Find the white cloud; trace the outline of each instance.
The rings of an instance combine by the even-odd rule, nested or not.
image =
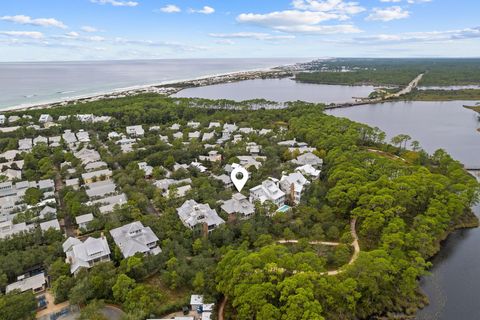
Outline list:
[[[410,16],[410,12],[405,10],[398,6],[392,6],[394,7],[382,8],[374,8],[372,13],[366,18],[366,20],[377,21],[382,21],[386,22],[394,20],[404,19],[409,17]]]
[[[177,6],[172,4],[168,4],[160,9],[161,12],[168,13],[177,13],[181,12],[181,9]]]
[[[29,25],[47,27],[55,27],[65,29],[68,27],[62,22],[53,18],[37,18],[35,19],[25,15],[16,15],[14,16],[6,16],[0,17],[0,20],[16,23],[16,24]]]
[[[79,33],[72,31],[73,32],[69,32],[65,34],[66,37],[71,38],[75,38],[79,37]]]
[[[109,4],[113,6],[124,7],[134,7],[138,5],[139,3],[135,1],[126,1],[108,0],[90,0],[90,2],[104,5],[107,4]]]
[[[401,0],[380,0],[380,2],[385,3],[397,3],[403,1]],[[412,1],[414,0],[410,0],[408,1]]]
[[[215,11],[216,10],[212,7],[208,6],[204,6],[203,8],[198,10],[192,9],[190,9],[190,12],[193,13],[197,13],[204,14],[208,15],[214,13]]]
[[[96,42],[100,42],[105,41],[105,38],[100,36],[93,36],[85,38],[86,40]]]
[[[363,43],[381,43],[404,42],[448,42],[457,40],[476,39],[480,39],[480,27],[476,27],[472,28],[453,30],[424,32],[416,32],[396,34],[381,34],[369,36],[359,37],[353,40]]]
[[[411,4],[424,3],[428,3],[434,1],[432,0],[407,0],[408,3]]]
[[[342,0],[327,0],[323,1],[315,0],[293,0],[291,3],[292,9],[267,13],[243,13],[237,16],[237,21],[241,23],[246,23],[271,28],[277,31],[292,33],[317,34],[354,33],[361,32],[358,28],[351,23],[343,23],[335,25],[322,25],[321,23],[329,21],[343,21],[348,20],[353,16],[366,10],[356,2],[346,2]]]
[[[3,35],[11,37],[22,37],[34,39],[41,39],[44,37],[43,33],[35,31],[0,31],[0,35]]]
[[[266,40],[286,40],[293,39],[296,37],[292,35],[274,35],[266,33],[248,32],[240,32],[236,33],[212,33],[208,35],[215,38],[230,39],[245,39]]]
[[[318,25],[322,22],[333,20],[343,20],[343,18],[336,13],[290,10],[274,12],[266,14],[242,14],[237,17],[238,22],[258,25],[272,28],[278,31],[297,33],[325,34],[340,33],[356,33],[361,31],[354,26],[349,24],[345,25],[328,25],[330,26]]]
[[[98,32],[98,29],[94,27],[90,26],[83,26],[82,25],[81,30],[85,32],[90,33]]]
[[[354,15],[362,12],[366,10],[366,9],[362,7],[356,2],[345,2],[342,0],[327,0],[323,1],[311,0],[293,0],[292,5],[295,9],[304,10],[323,12],[331,12],[343,15]]]

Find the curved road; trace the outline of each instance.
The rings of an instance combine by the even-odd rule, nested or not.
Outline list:
[[[351,233],[353,240],[351,244],[354,248],[354,252],[350,260],[347,265],[351,265],[358,259],[361,249],[360,249],[358,236],[356,232],[356,224],[357,218],[353,218],[350,223],[351,228]],[[218,320],[224,320],[224,311],[226,303],[228,298],[224,295],[220,304],[218,312]],[[334,242],[314,241],[310,241],[309,244],[314,245],[318,245],[337,246],[342,243]],[[343,265],[341,268],[334,270],[326,272],[322,272],[321,274],[325,274],[331,276],[337,275],[344,272]],[[300,241],[296,240],[287,240],[283,239],[276,242],[280,244],[297,243]]]

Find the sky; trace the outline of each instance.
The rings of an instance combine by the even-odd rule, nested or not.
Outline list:
[[[480,1],[474,0],[230,0],[3,0],[0,9],[0,61],[47,61],[182,58],[247,58],[292,57],[312,58],[329,57],[480,57],[480,22],[477,17],[480,10]]]

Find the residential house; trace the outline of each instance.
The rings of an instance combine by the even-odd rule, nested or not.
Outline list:
[[[314,180],[319,178],[321,171],[316,169],[311,165],[309,164],[307,164],[296,168],[295,171],[298,172],[302,173],[305,176],[309,177]]]
[[[237,156],[240,162],[240,165],[247,169],[252,166],[253,166],[257,169],[258,169],[262,166],[262,162],[258,161],[259,160],[266,160],[266,157],[262,157],[246,156]]]
[[[43,123],[44,124],[49,122],[53,122],[53,117],[48,114],[42,114],[39,118],[39,123]]]
[[[250,153],[251,155],[255,157],[258,156],[261,150],[261,146],[256,144],[255,142],[248,142],[247,144],[246,151]]]
[[[94,115],[92,114],[78,114],[75,116],[79,121],[84,122],[93,122],[94,118]]]
[[[203,173],[207,171],[207,170],[208,169],[199,162],[195,161],[190,164],[190,167],[197,169],[200,173]]]
[[[19,116],[18,116],[13,115],[9,117],[8,120],[9,123],[14,123],[21,119]]]
[[[222,159],[222,155],[217,152],[219,151],[215,150],[212,150],[208,152],[208,156],[199,156],[199,159],[202,161],[216,162],[220,162]]]
[[[11,284],[7,285],[5,290],[6,294],[13,293],[11,292],[18,291],[22,293],[29,291],[31,291],[35,294],[43,293],[46,289],[47,282],[44,272],[30,277],[20,276],[17,279],[18,281]]]
[[[88,237],[84,242],[78,239],[70,237],[63,243],[63,250],[66,255],[66,261],[70,266],[70,270],[72,274],[77,273],[80,268],[90,268],[99,263],[106,261],[110,261],[110,250],[106,239],[103,235],[99,238]]]
[[[176,139],[183,139],[184,134],[181,132],[177,132],[173,134],[173,138]]]
[[[191,128],[196,129],[200,127],[200,122],[191,121],[187,123],[187,126]]]
[[[171,124],[173,125],[169,128],[172,130],[176,131],[180,130],[181,126],[180,124],[176,123],[175,124]]]
[[[181,207],[177,208],[177,213],[183,224],[187,227],[191,229],[198,225],[206,225],[209,231],[211,231],[217,227],[225,222],[222,218],[218,216],[217,212],[213,208],[212,210],[208,204],[199,204],[194,200],[187,200]]]
[[[52,147],[59,147],[61,142],[61,137],[59,136],[52,136],[54,137],[49,137],[49,146]]]
[[[33,139],[33,145],[35,146],[41,143],[48,145],[48,138],[46,137],[41,136],[37,136],[37,137]]]
[[[270,129],[262,129],[257,133],[260,135],[266,135],[272,132],[272,130]]]
[[[110,195],[116,192],[116,185],[110,180],[106,180],[102,181],[99,181],[90,183],[86,185],[86,194],[88,195],[89,199],[95,199],[102,198],[108,195]]]
[[[316,168],[320,168],[323,164],[323,160],[314,154],[309,152],[300,155],[295,159],[291,161],[296,164],[301,166],[306,165],[310,165]]]
[[[59,231],[61,230],[60,227],[59,221],[57,219],[53,219],[55,220],[52,220],[40,223],[40,229],[44,232],[45,232],[51,229]]]
[[[210,122],[209,125],[208,129],[209,127],[209,129],[214,128],[220,128],[221,126],[220,122]]]
[[[121,138],[121,135],[118,133],[114,131],[113,132],[109,132],[108,134],[108,138],[111,140],[117,139]]]
[[[92,213],[88,213],[90,214],[86,214],[75,217],[76,224],[77,224],[79,229],[88,230],[88,225],[92,220],[93,222],[94,217]]]
[[[291,200],[295,204],[299,204],[301,199],[302,192],[304,191],[306,185],[311,184],[300,172],[296,172],[288,175],[283,175],[279,183],[281,190],[285,192],[287,196],[286,197]]]
[[[143,137],[145,132],[142,126],[141,125],[137,125],[135,126],[127,126],[126,129],[127,135],[135,137]]]
[[[1,175],[6,176],[8,180],[20,180],[22,177],[22,171],[20,170],[8,169],[6,170],[0,174]]]
[[[75,134],[70,130],[65,130],[63,134],[62,133],[62,137],[65,142],[69,147],[69,148],[73,148],[77,142],[78,140]]]
[[[38,215],[39,219],[44,219],[47,217],[56,217],[57,215],[57,211],[56,209],[51,207],[47,205],[40,211]]]
[[[108,167],[107,163],[103,161],[96,161],[94,162],[90,162],[84,166],[84,168],[86,171],[90,171],[97,170],[99,169]]]
[[[0,125],[4,125],[6,122],[6,116],[2,114],[0,116]]]
[[[252,128],[239,128],[238,131],[243,134],[251,134],[257,132]]]
[[[235,193],[230,200],[224,202],[221,207],[226,213],[230,215],[235,214],[239,214],[247,218],[253,215],[255,211],[255,205],[249,201],[246,196],[240,193]]]
[[[89,172],[82,174],[82,178],[85,183],[88,184],[92,183],[99,180],[106,180],[110,179],[112,175],[112,171],[109,169],[104,169],[102,170],[95,171],[93,172]]]
[[[83,130],[78,130],[80,131],[76,133],[76,136],[78,140],[78,142],[82,143],[86,143],[90,142],[90,140],[89,133]]]
[[[269,179],[262,182],[262,184],[250,189],[250,202],[254,203],[255,201],[259,201],[263,204],[265,201],[269,201],[273,202],[276,206],[280,206],[284,204],[285,200],[285,194],[278,186],[275,182]]]
[[[65,186],[67,187],[71,187],[75,190],[78,190],[80,184],[79,183],[79,178],[74,178],[72,179],[67,179],[65,182]]]
[[[118,228],[110,230],[110,233],[114,241],[119,248],[124,258],[133,257],[136,253],[140,253],[148,255],[158,255],[161,251],[157,244],[158,238],[153,232],[150,227],[144,227],[141,222],[133,222]]]
[[[148,165],[146,162],[141,162],[137,164],[140,170],[144,171],[145,177],[151,177],[153,173],[153,167]]]
[[[127,201],[126,195],[122,193],[123,194],[109,196],[104,198],[99,199],[90,201],[86,204],[89,205],[93,205],[100,204],[99,211],[103,214],[109,213],[113,211],[117,205],[120,206],[126,203]]]
[[[202,138],[202,142],[208,141],[213,139],[215,136],[215,132],[206,132],[208,133],[204,133]]]
[[[28,225],[24,222],[16,224],[15,224],[11,221],[0,222],[0,239],[4,239],[13,235],[15,235],[21,233],[26,233],[30,232],[34,230],[34,225]]]
[[[188,138],[191,139],[200,139],[201,133],[202,132],[196,131],[194,132],[189,132],[188,134]]]
[[[101,161],[100,160],[101,158],[99,153],[95,150],[84,148],[79,151],[74,153],[75,157],[81,160],[82,164],[85,165],[91,162]]]
[[[229,188],[233,187],[233,183],[230,176],[225,174],[223,174],[216,176],[217,175],[212,175],[212,179],[213,178],[222,182],[225,188]]]
[[[25,139],[19,139],[18,142],[18,150],[21,151],[29,152],[32,150],[33,146],[33,144],[32,139],[28,138],[23,138]]]

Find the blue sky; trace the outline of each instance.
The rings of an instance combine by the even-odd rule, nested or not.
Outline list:
[[[0,9],[0,61],[92,60],[173,58],[266,57],[480,57],[480,23],[477,16],[480,11],[480,0],[239,0],[13,0],[2,2]]]

